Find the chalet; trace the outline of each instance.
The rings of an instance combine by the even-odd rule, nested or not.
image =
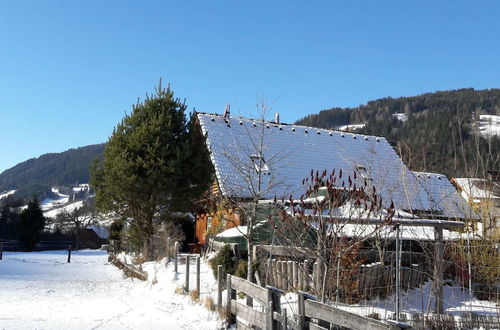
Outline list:
[[[482,235],[500,239],[500,181],[498,175],[494,176],[491,176],[490,179],[472,178],[453,178],[452,181],[460,192],[462,196],[471,206],[475,210],[479,213],[483,221],[479,229]]]
[[[381,196],[385,208],[393,204],[395,209],[411,218],[452,219],[465,219],[476,216],[469,208],[445,176],[440,174],[411,172],[406,166],[386,139],[381,137],[294,125],[280,123],[277,117],[274,121],[266,121],[204,113],[197,113],[198,126],[206,137],[206,142],[215,171],[215,180],[211,192],[212,201],[216,197],[220,202],[212,204],[209,211],[197,217],[196,234],[198,242],[204,244],[207,232],[218,232],[232,227],[244,225],[245,220],[230,204],[220,207],[224,201],[233,200],[244,202],[259,200],[265,210],[271,200],[298,198],[306,191],[302,180],[310,175],[312,171],[343,171],[345,180],[337,180],[336,185],[341,189],[350,180],[359,187],[368,182],[370,186],[376,187],[377,194]],[[232,238],[237,231],[233,230],[220,236]]]

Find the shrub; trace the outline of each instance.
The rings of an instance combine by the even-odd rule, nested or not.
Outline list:
[[[226,244],[217,254],[214,258],[212,258],[209,262],[213,271],[214,275],[217,276],[217,269],[219,265],[222,265],[224,270],[224,274],[234,274],[236,265],[235,257],[232,256],[232,252],[229,244]]]
[[[248,263],[247,261],[242,259],[243,260],[240,260],[236,268],[235,275],[236,276],[245,279],[247,279],[248,269]]]

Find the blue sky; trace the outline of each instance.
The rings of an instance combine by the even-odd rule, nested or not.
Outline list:
[[[18,1],[0,1],[0,171],[27,159],[49,152],[60,152],[70,148],[106,141],[116,124],[138,99],[153,90],[160,77],[171,85],[177,96],[185,98],[190,109],[207,112],[223,112],[225,105],[230,103],[233,112],[248,116],[254,114],[256,100],[262,98],[287,122],[292,122],[310,113],[334,106],[354,106],[385,96],[409,96],[431,91],[471,87],[479,89],[500,87],[500,1],[186,1]]]

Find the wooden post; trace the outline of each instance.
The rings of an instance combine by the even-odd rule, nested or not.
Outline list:
[[[71,245],[69,245],[67,251],[68,249],[68,254],[67,263],[70,263],[71,255]]]
[[[222,295],[223,287],[222,289],[223,275],[223,267],[222,265],[218,265],[217,270],[217,283],[218,291],[217,300],[217,304],[218,310],[221,310],[222,306]]]
[[[282,325],[282,329],[283,329],[287,330],[288,328],[287,311],[288,310],[284,309],[282,311],[282,321],[283,319]]]
[[[226,312],[227,318],[227,322],[228,326],[232,324],[231,307],[231,300],[236,300],[236,290],[233,290],[231,286],[231,275],[227,274],[226,282],[227,288],[227,301],[226,308],[227,308]]]
[[[292,267],[293,262],[291,261],[287,261],[287,271],[288,287],[288,291],[292,291],[294,286],[293,273],[293,265]]]
[[[400,225],[396,223],[396,272],[395,276],[396,288],[396,301],[395,308],[396,318],[396,322],[399,322],[400,318],[400,291],[401,283],[400,278],[401,274],[400,247]]]
[[[200,270],[200,258],[198,255],[196,258],[196,289],[198,292],[199,295],[201,293],[201,289],[200,278],[201,277]]]
[[[292,268],[293,278],[293,286],[295,290],[299,290],[299,285],[298,268],[298,264],[295,260],[292,264],[293,270]]]
[[[166,260],[167,264],[170,260],[171,256],[170,249],[170,245],[171,241],[170,237],[167,238],[166,249],[166,253],[167,261]]]
[[[283,287],[279,289],[281,289],[285,291],[288,291],[289,282],[288,279],[288,272],[287,261],[282,261],[281,266],[283,283]]]
[[[175,273],[178,273],[178,242],[176,241],[174,245],[174,269]]]
[[[444,252],[443,233],[443,227],[439,225],[435,227],[435,254],[434,275],[433,273],[434,281],[433,286],[434,291],[435,303],[435,312],[439,314],[444,314],[443,299],[443,256]]]
[[[309,273],[308,275],[309,269],[309,260],[306,259],[304,262],[303,279],[303,286],[302,290],[304,291],[308,291],[309,289]]]
[[[306,329],[305,322],[306,322],[305,309],[305,296],[303,292],[298,292],[298,316],[299,328],[302,329]]]
[[[189,256],[187,256],[185,257],[186,263],[185,280],[185,291],[188,292],[189,292],[189,279],[190,263],[189,265],[190,260]]]
[[[319,296],[319,286],[318,269],[318,262],[315,262],[313,265],[313,272],[312,276],[313,280],[313,284],[312,288]]]
[[[267,329],[276,330],[280,329],[280,321],[274,320],[273,316],[274,312],[281,313],[281,299],[282,291],[277,289],[273,287],[267,286],[268,300],[269,304],[267,315]]]

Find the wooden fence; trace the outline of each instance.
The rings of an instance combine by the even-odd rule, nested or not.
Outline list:
[[[319,291],[319,283],[316,283],[316,278],[324,278],[316,273],[318,264],[308,260],[301,262],[272,259],[261,264],[263,276],[265,280],[265,284],[279,288],[285,291],[296,291],[315,292]],[[391,266],[385,266],[379,263],[367,265],[361,265],[359,271],[352,280],[357,282],[358,297],[370,298],[387,295],[394,291],[395,282],[394,278],[395,274],[395,268]],[[406,289],[412,289],[418,287],[427,280],[425,273],[421,270],[419,265],[413,265],[410,267],[401,267],[401,288]]]
[[[384,329],[397,330],[407,326],[389,324],[346,311],[335,307],[317,302],[315,297],[302,292],[298,294],[299,298],[297,307],[298,315],[287,316],[287,309],[281,309],[281,301],[282,290],[269,286],[264,288],[243,279],[229,275],[227,275],[227,311],[228,325],[236,323],[238,329],[267,329],[271,330],[284,329],[300,330],[305,329],[329,329],[330,324],[355,329]],[[258,306],[254,308],[253,303],[242,304],[236,300],[237,292],[243,293],[257,302]]]
[[[332,306],[317,302],[314,297],[299,291],[298,310],[299,308],[299,324],[302,329],[312,329],[325,330],[330,329],[331,325],[352,329],[398,330],[409,327],[404,324],[390,324],[346,311]]]

